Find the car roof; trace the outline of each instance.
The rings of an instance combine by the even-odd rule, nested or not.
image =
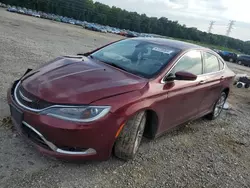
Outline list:
[[[148,38],[140,37],[137,37],[133,38],[133,40],[137,40],[146,41],[162,45],[170,46],[171,47],[182,50],[195,49],[199,48],[200,49],[205,49],[204,47],[194,44],[186,42],[176,40],[161,38]]]

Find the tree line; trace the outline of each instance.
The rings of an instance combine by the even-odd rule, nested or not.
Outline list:
[[[177,21],[172,21],[165,17],[158,18],[156,17],[149,17],[144,14],[139,14],[136,12],[131,12],[118,8],[114,6],[110,7],[104,4],[90,0],[0,0],[2,3],[24,7],[48,13],[53,13],[59,15],[65,16],[84,21],[92,22],[110,26],[117,27],[121,29],[127,29],[138,32],[145,33],[152,33],[161,35],[169,37],[177,38],[186,40],[190,40],[199,42],[218,46],[222,46],[240,51],[244,53],[250,54],[250,43],[237,39],[221,35],[213,34],[201,31],[195,28],[189,28],[184,25],[179,24]]]

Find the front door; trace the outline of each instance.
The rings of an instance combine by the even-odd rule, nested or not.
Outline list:
[[[159,131],[162,132],[174,126],[178,125],[187,121],[196,116],[198,112],[200,104],[204,96],[204,85],[199,83],[202,83],[205,78],[202,74],[203,72],[203,68],[201,52],[196,50],[192,51],[186,53],[176,64],[169,73],[169,75],[174,74],[179,71],[185,71],[197,75],[197,80],[193,81],[184,81],[176,80],[169,83],[165,82],[165,88],[167,88],[167,98],[163,101],[162,101],[161,105],[164,109],[164,114],[163,121],[159,127]]]

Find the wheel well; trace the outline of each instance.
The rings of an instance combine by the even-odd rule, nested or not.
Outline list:
[[[222,91],[225,92],[228,97],[229,93],[229,88],[226,88]]]
[[[155,111],[151,110],[146,110],[146,123],[144,131],[144,136],[148,138],[153,139],[155,136],[158,126],[158,117]]]

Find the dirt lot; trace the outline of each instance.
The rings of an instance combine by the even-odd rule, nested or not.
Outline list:
[[[172,131],[153,141],[143,140],[139,153],[135,160],[127,162],[120,161],[114,157],[104,162],[84,162],[80,164],[67,163],[44,157],[12,129],[12,125],[2,122],[0,128],[0,187],[49,187],[53,188],[80,187],[153,187],[231,187],[250,187],[250,90],[234,88],[229,99],[232,109],[224,112],[221,117],[215,121],[209,121],[202,119],[189,123],[176,130]],[[9,110],[6,101],[6,91],[10,82],[22,75],[27,68],[34,68],[52,58],[62,55],[88,51],[111,41],[121,38],[115,35],[98,33],[85,30],[79,27],[13,14],[0,9],[0,93],[0,120],[9,116]],[[236,73],[250,73],[250,69],[233,64],[228,64]]]

